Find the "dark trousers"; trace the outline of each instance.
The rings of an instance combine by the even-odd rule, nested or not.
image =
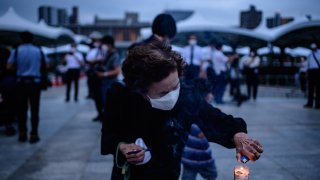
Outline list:
[[[221,72],[220,74],[216,76],[216,78],[214,88],[214,99],[217,104],[222,104],[223,102],[223,96],[226,88],[227,82],[226,72]]]
[[[93,99],[95,103],[95,107],[99,117],[102,117],[102,109],[103,111],[102,99],[101,94],[102,96],[101,89],[102,85],[101,83],[101,79],[97,77],[94,77],[92,80],[93,89],[92,90]]]
[[[69,69],[66,74],[66,100],[69,100],[70,98],[70,93],[72,81],[74,84],[74,99],[77,100],[78,96],[78,87],[80,75],[80,69]]]
[[[18,91],[17,89],[18,95],[18,116],[17,114],[19,129],[20,133],[26,133],[27,131],[27,115],[29,106],[30,104],[31,114],[31,123],[32,127],[31,134],[37,134],[38,132],[39,118],[39,112],[40,100],[41,90],[40,83],[38,83],[32,82],[28,80],[26,81],[22,81],[18,83]]]
[[[87,82],[88,92],[88,96],[89,98],[93,98],[94,84],[94,77],[91,73],[87,73]]]
[[[304,72],[300,72],[299,75],[300,87],[301,91],[305,93],[307,88],[306,85],[307,81],[306,83],[306,73]]]
[[[101,84],[101,94],[102,108],[104,111],[106,100],[106,95],[108,90],[111,86],[113,83],[117,82],[117,79],[102,79]]]
[[[320,69],[310,69],[312,70],[308,70],[308,77],[307,75],[308,81],[308,100],[307,105],[312,106],[313,106],[315,100],[315,107],[318,108],[320,107]],[[315,91],[315,95],[314,97],[314,93]]]
[[[250,99],[251,97],[251,93],[253,90],[253,99],[256,99],[257,98],[257,94],[259,81],[259,76],[257,72],[254,72],[258,70],[256,69],[249,69],[249,68],[245,71],[246,77],[247,93],[248,98]]]

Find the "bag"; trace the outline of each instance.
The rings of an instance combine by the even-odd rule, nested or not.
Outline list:
[[[39,47],[41,54],[41,65],[40,70],[41,76],[41,80],[40,84],[41,90],[46,90],[50,87],[52,87],[52,83],[48,77],[48,73],[46,65],[45,57],[44,54],[40,48]]]

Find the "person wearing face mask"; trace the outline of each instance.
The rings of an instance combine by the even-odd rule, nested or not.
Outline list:
[[[93,99],[95,103],[95,107],[97,112],[97,116],[92,120],[94,121],[101,121],[102,113],[102,109],[101,86],[101,78],[98,77],[96,73],[96,68],[104,59],[106,54],[106,50],[105,45],[103,47],[101,44],[102,35],[100,32],[94,31],[88,36],[92,39],[92,49],[87,53],[86,60],[87,68],[86,72],[87,76],[88,92],[89,92],[88,97]]]
[[[122,68],[124,79],[123,83],[114,83],[107,93],[106,102],[102,125],[101,148],[101,154],[104,155],[112,154],[114,158],[114,164],[111,180],[126,179],[136,180],[173,179],[179,179],[180,173],[180,165],[182,153],[192,124],[196,121],[209,141],[217,143],[229,148],[236,148],[237,159],[239,160],[241,155],[245,155],[253,161],[259,159],[260,155],[263,151],[262,147],[258,141],[252,139],[247,135],[246,124],[244,120],[240,118],[235,118],[222,112],[206,102],[190,83],[186,83],[180,78],[183,74],[183,69],[185,64],[182,58],[178,53],[174,52],[168,44],[157,40],[147,43],[138,45],[130,49],[124,62]]]
[[[307,71],[308,91],[308,97],[307,104],[304,105],[304,108],[312,108],[314,104],[315,105],[314,108],[316,109],[320,109],[320,51],[318,48],[317,44],[313,43],[312,43],[310,47],[312,51],[308,56],[307,59]]]
[[[190,44],[185,47],[184,46],[184,51],[183,55],[185,60],[187,64],[185,78],[188,80],[192,80],[199,77],[200,72],[200,68],[203,62],[203,49],[199,46],[197,44],[197,36],[193,34],[192,33],[189,37],[188,44]]]
[[[251,49],[250,52],[249,56],[245,56],[240,59],[241,65],[243,68],[243,72],[245,76],[247,88],[247,96],[250,100],[251,96],[251,92],[253,92],[252,95],[253,99],[256,100],[258,91],[259,78],[259,74],[260,58],[257,54],[255,49]]]
[[[66,76],[66,97],[65,101],[68,102],[69,102],[70,98],[71,84],[74,83],[74,101],[78,102],[78,87],[80,75],[81,68],[84,64],[84,62],[83,57],[81,53],[77,51],[76,46],[77,48],[76,44],[72,44],[71,47],[70,52],[65,55],[64,60],[67,69]]]
[[[114,38],[111,36],[107,35],[102,38],[102,47],[107,53],[105,58],[101,64],[101,65],[98,71],[96,72],[98,77],[101,79],[101,92],[102,110],[104,107],[104,105],[107,91],[112,84],[113,83],[117,81],[117,77],[121,72],[121,66],[122,62],[114,46],[115,46]]]

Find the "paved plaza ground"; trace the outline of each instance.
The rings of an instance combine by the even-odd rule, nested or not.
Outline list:
[[[18,143],[17,136],[5,137],[4,128],[0,126],[0,180],[95,180],[110,179],[112,164],[112,156],[100,156],[100,132],[101,124],[91,120],[96,115],[92,101],[85,98],[86,94],[86,89],[84,81],[82,81],[79,102],[64,103],[65,88],[61,87],[52,88],[42,94],[41,109],[40,115],[41,119],[39,133],[42,141],[34,145],[27,143]],[[242,117],[247,120],[249,135],[260,140],[264,147],[264,153],[259,161],[247,163],[251,170],[250,180],[292,180],[296,179],[307,180],[320,180],[320,110],[301,108],[306,100],[294,90],[289,89],[261,87],[259,98],[255,101],[251,100],[238,107],[231,102],[217,107],[226,113]],[[233,167],[237,165],[234,149],[227,149],[215,144],[211,144],[218,171],[218,180],[233,180]]]

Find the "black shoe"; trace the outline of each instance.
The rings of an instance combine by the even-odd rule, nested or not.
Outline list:
[[[9,136],[14,136],[16,133],[16,129],[15,131],[14,127],[10,126],[7,126],[5,132],[6,135]]]
[[[32,134],[31,133],[29,142],[32,144],[37,143],[39,140],[40,142],[40,139],[38,135],[36,134]]]
[[[69,100],[71,99],[67,98],[66,97],[65,102],[69,102]]]
[[[308,104],[306,104],[302,107],[307,108],[312,108],[312,105]]]
[[[28,138],[27,135],[27,133],[20,133],[19,136],[18,141],[21,142],[26,142]]]

